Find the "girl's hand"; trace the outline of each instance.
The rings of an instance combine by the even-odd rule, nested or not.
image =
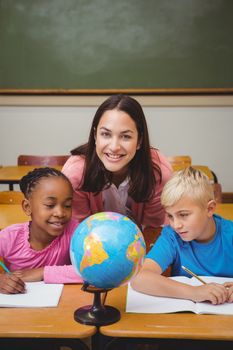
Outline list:
[[[30,269],[16,270],[12,273],[16,276],[25,282],[34,282],[43,280],[43,274],[44,268],[42,267],[40,268]]]
[[[23,293],[26,291],[25,286],[25,284],[20,277],[13,275],[15,274],[9,273],[1,273],[0,276],[0,293],[7,294],[12,294]]]
[[[226,282],[223,284],[226,289],[227,289],[228,293],[228,297],[227,302],[232,303],[233,301],[233,282]]]
[[[222,304],[228,301],[228,292],[227,288],[223,285],[215,283],[209,283],[207,284],[195,287],[194,293],[194,297],[192,300],[199,302],[208,301],[215,305],[220,304]],[[233,288],[232,286],[232,290],[233,292]]]

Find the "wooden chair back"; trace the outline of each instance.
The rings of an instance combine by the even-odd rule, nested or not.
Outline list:
[[[45,166],[62,166],[66,162],[69,157],[69,155],[58,155],[48,156],[30,155],[19,155],[17,160],[17,164],[20,165],[26,165]]]
[[[191,157],[188,155],[178,155],[176,156],[171,156],[167,157],[168,160],[172,166],[180,166],[184,167],[188,166],[187,167],[191,165],[192,161]]]
[[[213,186],[214,191],[215,199],[217,203],[222,203],[223,199],[222,198],[222,187],[220,183],[214,183]]]
[[[19,191],[0,191],[0,204],[21,204],[24,197],[24,195]]]
[[[146,253],[150,252],[149,251],[153,246],[155,242],[158,238],[162,230],[162,227],[153,228],[147,227],[143,230],[143,234],[146,245]],[[169,266],[166,271],[163,272],[163,275],[168,277],[171,276],[171,267]]]
[[[159,236],[162,229],[162,227],[155,228],[147,227],[143,230],[143,234],[146,246],[146,253],[148,253]]]

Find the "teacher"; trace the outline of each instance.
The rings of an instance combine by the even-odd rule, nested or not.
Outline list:
[[[160,201],[161,192],[164,185],[170,177],[172,172],[169,162],[158,150],[150,146],[147,124],[141,105],[132,97],[125,95],[113,95],[103,102],[97,110],[93,120],[89,136],[88,142],[71,151],[71,156],[64,165],[62,171],[70,180],[74,188],[73,216],[82,221],[88,216],[98,212],[107,211],[113,211],[126,215],[135,221],[141,228],[148,227],[157,228],[163,224],[165,219],[165,213]]]

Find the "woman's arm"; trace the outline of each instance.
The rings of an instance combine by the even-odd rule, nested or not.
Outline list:
[[[150,227],[157,228],[163,225],[169,223],[166,217],[164,208],[162,207],[161,200],[161,195],[163,188],[165,184],[170,178],[173,172],[171,166],[166,157],[157,150],[153,149],[151,150],[152,162],[160,167],[162,179],[159,183],[158,173],[154,170],[154,174],[157,180],[155,191],[153,195],[149,201],[145,203],[144,210],[143,219],[143,223],[144,227]]]
[[[90,215],[91,215],[90,204],[89,193],[81,191],[80,189],[82,181],[83,174],[84,168],[84,158],[80,156],[71,156],[64,165],[61,171],[67,176],[71,183],[74,191],[73,195],[72,216],[76,219],[80,221],[80,222]]]

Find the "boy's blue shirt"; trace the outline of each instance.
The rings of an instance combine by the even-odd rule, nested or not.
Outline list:
[[[216,232],[214,238],[210,241],[206,243],[201,243],[194,240],[190,242],[184,242],[174,230],[169,226],[165,226],[162,231],[160,236],[157,240],[152,248],[148,253],[146,257],[156,261],[164,272],[168,266],[172,265],[171,276],[186,276],[191,277],[180,267],[183,265],[198,275],[207,276],[216,276],[233,277],[233,221],[227,220],[217,215],[214,215],[214,219],[216,224]]]

